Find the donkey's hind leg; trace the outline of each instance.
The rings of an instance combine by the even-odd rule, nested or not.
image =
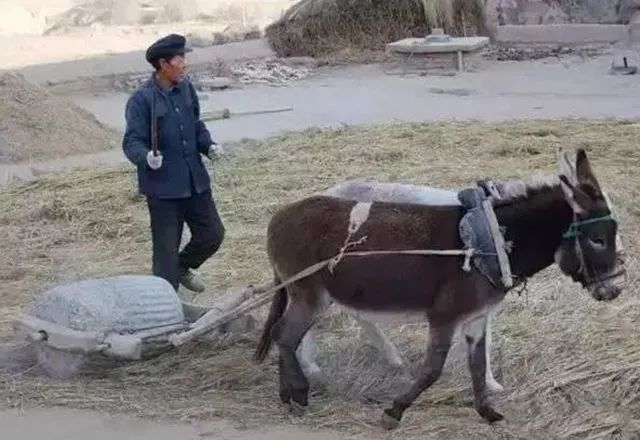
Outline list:
[[[328,303],[322,294],[318,295],[315,290],[297,287],[289,289],[290,302],[286,311],[280,320],[274,326],[272,334],[279,347],[280,354],[279,358],[280,396],[283,403],[292,404],[292,409],[302,409],[308,405],[309,382],[296,355],[297,350],[302,340],[317,318],[326,310]]]
[[[445,362],[450,349],[452,340],[456,327],[455,322],[441,325],[433,325],[429,334],[429,342],[425,361],[418,374],[418,378],[409,391],[395,399],[392,407],[384,411],[382,422],[383,426],[388,429],[394,429],[399,423],[405,410],[409,408],[420,395],[423,392],[438,380],[440,376]]]
[[[476,411],[485,419],[491,423],[502,420],[503,416],[492,408],[488,398],[487,379],[487,359],[486,355],[487,315],[482,315],[464,325],[464,334],[466,339],[468,352],[468,362],[472,380]]]
[[[487,316],[486,325],[486,342],[485,346],[486,362],[486,384],[488,391],[498,393],[504,390],[503,386],[498,382],[496,380],[493,375],[490,359],[491,359],[491,351],[492,335],[491,322],[493,318],[491,311]]]

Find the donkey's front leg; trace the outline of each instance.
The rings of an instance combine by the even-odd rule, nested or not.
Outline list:
[[[315,332],[313,328],[310,328],[303,338],[301,343],[297,349],[296,354],[303,371],[308,379],[321,374],[321,370],[315,360],[317,348]]]
[[[368,320],[359,314],[352,315],[359,324],[364,332],[371,341],[377,350],[380,351],[385,359],[391,367],[398,369],[402,368],[404,365],[403,361],[396,347],[393,343],[376,323]]]
[[[452,323],[443,325],[436,325],[432,323],[432,327],[429,334],[429,342],[425,361],[418,375],[418,378],[407,393],[395,399],[392,408],[386,409],[383,414],[382,423],[386,429],[392,429],[396,428],[400,421],[403,414],[423,392],[439,379],[450,348],[456,325]]]
[[[466,339],[468,352],[468,363],[472,379],[475,403],[476,410],[482,417],[491,423],[502,420],[504,416],[493,409],[488,399],[487,378],[486,338],[487,320],[487,315],[482,315],[464,325],[464,331]]]

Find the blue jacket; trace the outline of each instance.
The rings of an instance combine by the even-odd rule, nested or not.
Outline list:
[[[203,163],[201,155],[206,155],[213,142],[210,134],[204,123],[200,119],[200,109],[198,97],[192,84],[186,79],[169,90],[162,90],[152,78],[135,91],[129,99],[126,106],[126,128],[123,140],[123,149],[127,158],[137,166],[139,191],[146,196],[168,199],[189,198],[194,192],[199,194],[210,190],[210,177]],[[162,167],[154,171],[148,166],[146,157],[151,147],[151,107],[154,102],[157,125],[158,150],[163,156]]]

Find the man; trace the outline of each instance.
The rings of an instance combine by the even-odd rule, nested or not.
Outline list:
[[[146,196],[150,219],[153,246],[152,269],[154,275],[164,278],[177,290],[180,284],[191,291],[204,292],[205,286],[194,270],[198,268],[219,249],[224,237],[224,229],[212,197],[209,175],[202,161],[201,155],[214,161],[224,153],[222,148],[212,140],[211,135],[200,117],[199,101],[193,85],[185,77],[185,53],[190,52],[182,35],[172,34],[157,41],[149,47],[146,53],[146,59],[155,69],[150,79],[132,94],[126,105],[126,129],[123,141],[123,149],[126,156],[137,167],[139,191]],[[191,232],[191,241],[179,252],[183,228],[185,221]]]

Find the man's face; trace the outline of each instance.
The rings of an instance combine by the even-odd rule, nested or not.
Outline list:
[[[168,61],[164,59],[160,60],[160,71],[161,75],[172,83],[177,84],[184,79],[186,72],[186,66],[187,68],[185,57],[184,55],[176,55]]]

